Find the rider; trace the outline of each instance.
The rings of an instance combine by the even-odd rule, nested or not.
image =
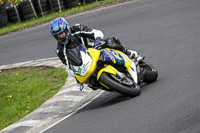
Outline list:
[[[132,59],[140,57],[137,51],[128,50],[120,43],[119,39],[115,37],[111,37],[103,40],[104,35],[103,34],[100,30],[92,29],[86,26],[81,24],[77,24],[73,26],[70,27],[66,20],[62,17],[61,17],[54,19],[50,24],[50,31],[53,36],[57,41],[57,46],[56,53],[61,61],[62,61],[62,63],[66,65],[67,71],[71,76],[74,76],[74,74],[72,70],[70,68],[65,52],[64,53],[65,49],[75,48],[73,47],[78,46],[81,44],[83,44],[86,46],[84,47],[91,48],[89,47],[96,48],[100,47],[103,48],[110,48],[122,51]],[[89,43],[88,39],[89,40],[93,40],[94,43]]]

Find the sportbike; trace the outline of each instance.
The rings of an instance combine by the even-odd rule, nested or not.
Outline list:
[[[92,48],[86,48],[82,45],[80,45],[71,49],[67,49],[66,54],[70,63],[70,67],[73,71],[77,80],[81,86],[81,91],[83,88],[83,84],[88,84],[88,86],[95,90],[98,89],[102,89],[107,91],[116,92],[120,93],[127,96],[136,96],[140,94],[142,85],[151,83],[157,80],[158,74],[157,70],[149,63],[143,59],[139,61],[130,59],[127,55],[120,51],[114,49],[106,48],[100,50]]]

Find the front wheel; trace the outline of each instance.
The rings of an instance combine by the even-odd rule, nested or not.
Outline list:
[[[125,85],[124,83],[120,83],[119,81],[114,78],[113,78],[112,74],[107,73],[103,72],[100,77],[99,80],[101,82],[110,89],[122,94],[128,96],[133,96],[131,97],[139,95],[141,91],[140,87],[136,84],[134,83],[131,85]]]

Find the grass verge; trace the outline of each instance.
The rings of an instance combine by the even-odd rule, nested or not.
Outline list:
[[[101,0],[103,1],[95,2],[88,4],[81,5],[77,7],[63,11],[64,12],[53,12],[49,14],[45,15],[42,17],[33,18],[29,20],[24,21],[26,22],[9,23],[7,26],[0,29],[0,35],[4,35],[8,33],[18,31],[23,30],[29,27],[33,27],[50,21],[57,17],[63,16],[64,17],[76,14],[81,12],[85,12],[86,11],[111,5],[128,1],[132,1],[130,0]]]
[[[57,93],[59,89],[63,86],[66,81],[67,75],[64,68],[39,67],[26,67],[24,68],[17,68],[6,70],[0,70],[0,125],[0,130],[15,122],[19,120],[31,112],[36,109],[42,104],[56,93]]]

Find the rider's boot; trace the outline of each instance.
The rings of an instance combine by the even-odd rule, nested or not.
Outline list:
[[[144,59],[144,57],[140,56],[138,52],[136,51],[130,50],[126,50],[125,54],[129,56],[129,58],[137,60],[138,62]]]

